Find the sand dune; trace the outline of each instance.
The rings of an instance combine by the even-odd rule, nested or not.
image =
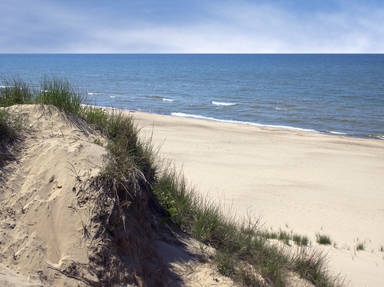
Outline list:
[[[85,265],[89,263],[87,251],[87,241],[84,237],[83,226],[90,224],[89,207],[86,205],[79,208],[74,187],[80,187],[77,178],[85,179],[97,175],[100,171],[106,151],[103,147],[93,143],[94,139],[99,138],[96,134],[85,133],[69,122],[62,113],[58,112],[55,108],[44,110],[37,106],[20,106],[12,108],[12,112],[22,115],[28,128],[17,160],[9,163],[5,168],[3,175],[4,179],[1,188],[1,223],[3,231],[0,236],[0,252],[2,256],[0,263],[20,274],[27,282],[31,281],[50,286],[84,286],[77,280],[58,275],[54,268],[66,269],[73,262]],[[82,274],[91,278],[91,274]]]
[[[172,159],[179,168],[183,168],[186,176],[201,192],[241,217],[261,218],[265,225],[278,229],[290,230],[309,236],[313,245],[329,254],[330,269],[346,278],[347,285],[358,287],[363,286],[375,287],[384,286],[384,253],[382,249],[384,245],[384,141],[334,136],[308,132],[216,122],[134,112],[135,117],[145,137],[151,137],[155,145],[161,147],[161,154]],[[328,234],[335,245],[330,247],[318,246],[314,240],[317,233]],[[364,251],[356,251],[357,243],[364,243]]]
[[[94,200],[99,191],[93,184],[93,180],[100,172],[107,161],[106,140],[82,122],[67,116],[53,107],[45,107],[30,105],[12,106],[10,111],[23,117],[26,129],[15,160],[8,162],[0,171],[0,286],[10,287],[29,286],[113,286],[110,282],[99,283],[109,273],[115,273],[123,279],[132,276],[137,286],[234,286],[232,280],[220,275],[210,263],[201,261],[200,244],[186,236],[172,234],[168,231],[163,234],[158,229],[147,237],[145,228],[153,224],[148,221],[141,224],[139,230],[128,228],[137,226],[140,215],[128,218],[127,233],[121,235],[126,239],[124,243],[129,255],[127,266],[121,266],[127,261],[107,261],[122,252],[112,238],[103,239],[100,235],[100,212]],[[97,265],[94,261],[100,257],[100,252],[109,257]],[[139,278],[146,272],[149,278]],[[147,259],[142,260],[140,253]],[[112,262],[117,266],[109,266]]]

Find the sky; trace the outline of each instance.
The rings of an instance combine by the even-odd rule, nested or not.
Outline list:
[[[0,53],[384,53],[384,0],[262,0],[258,1],[234,0],[73,0],[0,0]]]

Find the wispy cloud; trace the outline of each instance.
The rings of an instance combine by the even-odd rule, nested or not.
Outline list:
[[[93,53],[125,52],[214,53],[291,53],[384,52],[384,26],[380,24],[384,21],[384,7],[374,4],[369,7],[358,3],[342,5],[337,10],[321,9],[296,9],[276,3],[253,4],[249,2],[216,2],[196,8],[183,19],[180,15],[174,16],[171,8],[160,9],[164,15],[160,15],[153,11],[146,12],[146,8],[140,7],[140,13],[135,13],[132,7],[123,13],[115,10],[95,9],[91,0],[87,6],[73,8],[75,4],[66,6],[54,1],[38,0],[34,1],[18,0],[0,4],[0,10],[8,12],[0,20],[0,52],[70,52]],[[9,4],[17,2],[20,6]]]

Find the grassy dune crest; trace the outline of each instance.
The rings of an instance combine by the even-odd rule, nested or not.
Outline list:
[[[295,272],[316,286],[329,287],[342,285],[340,280],[329,274],[324,256],[306,247],[308,240],[297,235],[290,238],[300,246],[299,251],[293,254],[287,252],[276,244],[272,244],[264,231],[259,229],[257,223],[240,224],[223,214],[217,206],[208,201],[187,185],[182,174],[164,164],[160,165],[151,144],[141,140],[133,118],[124,116],[120,113],[110,113],[100,108],[82,105],[85,97],[66,81],[58,79],[43,79],[40,89],[31,90],[25,82],[19,80],[3,83],[6,88],[0,89],[0,106],[9,106],[14,104],[35,103],[46,105],[53,105],[65,112],[86,121],[88,125],[100,131],[108,140],[110,159],[99,178],[109,189],[112,195],[117,197],[116,201],[120,222],[114,222],[113,229],[118,224],[125,227],[127,220],[125,210],[127,205],[140,205],[142,198],[138,193],[147,193],[146,198],[155,198],[161,209],[161,222],[174,226],[198,240],[216,249],[210,257],[216,265],[219,272],[232,278],[237,282],[245,286],[287,286],[288,272]],[[9,115],[0,113],[0,124],[7,123]],[[5,137],[12,137],[12,132],[7,131],[8,124],[4,125]]]

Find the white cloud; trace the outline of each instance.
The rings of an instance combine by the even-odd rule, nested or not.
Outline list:
[[[48,5],[28,13],[28,17],[40,17],[34,27],[24,27],[25,31],[7,34],[3,27],[0,31],[6,36],[0,42],[0,48],[4,53],[16,48],[11,45],[19,44],[19,52],[99,52],[104,53],[123,52],[214,53],[347,53],[384,52],[384,28],[381,24],[384,19],[384,10],[378,8],[374,11],[361,7],[351,5],[335,12],[307,12],[303,15],[271,5],[253,5],[242,3],[242,5],[223,4],[219,7],[212,7],[210,17],[204,17],[195,22],[157,25],[148,21],[131,23],[127,21],[101,20],[95,15],[89,16],[86,12],[80,13],[55,5]],[[26,34],[46,42],[32,41],[21,41],[20,39],[29,39]],[[19,27],[23,24],[13,23],[8,19],[6,23]],[[0,24],[4,27],[4,20],[0,20]],[[26,17],[25,13],[19,16]]]

